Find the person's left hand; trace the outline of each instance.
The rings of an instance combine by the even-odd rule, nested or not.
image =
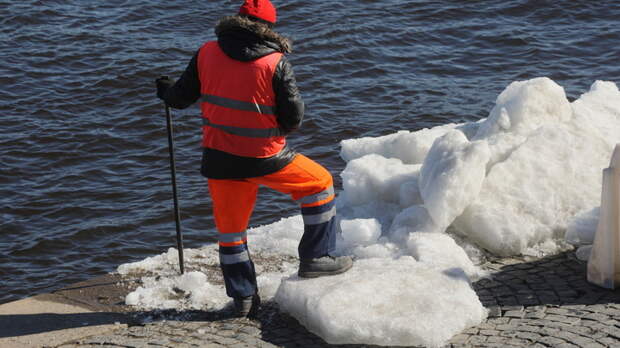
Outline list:
[[[164,100],[164,96],[167,89],[174,85],[175,82],[168,77],[169,76],[161,76],[155,80],[156,84],[157,92],[157,97]]]

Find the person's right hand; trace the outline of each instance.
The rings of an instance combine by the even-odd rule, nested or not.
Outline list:
[[[167,89],[174,85],[175,82],[172,80],[167,76],[161,76],[155,80],[156,84],[157,92],[157,97],[163,100],[164,98],[165,93]]]

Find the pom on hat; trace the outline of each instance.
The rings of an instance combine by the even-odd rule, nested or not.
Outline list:
[[[243,4],[239,10],[239,14],[251,16],[265,21],[274,24],[276,23],[276,10],[272,3],[268,0],[245,0]]]

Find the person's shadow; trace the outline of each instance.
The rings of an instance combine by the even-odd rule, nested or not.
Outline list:
[[[123,324],[128,322],[127,317],[118,313],[113,313],[98,312],[94,313],[82,313],[60,314],[52,313],[30,314],[22,314],[0,315],[0,338],[23,336],[55,331],[89,326],[112,325],[116,323]]]

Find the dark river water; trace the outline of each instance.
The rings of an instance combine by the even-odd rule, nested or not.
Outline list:
[[[81,0],[0,0],[0,290],[0,303],[47,291],[112,271],[119,265],[164,252],[175,244],[164,108],[155,95],[153,79],[162,74],[178,77],[202,42],[214,39],[213,26],[219,17],[236,13],[241,1]],[[511,82],[546,75],[564,87],[570,100],[578,97],[597,79],[620,82],[620,2],[612,0],[496,1],[329,1],[273,0],[279,11],[278,31],[294,39],[294,52],[290,57],[308,110],[302,130],[288,138],[293,147],[326,166],[337,179],[345,164],[339,157],[340,139],[385,135],[402,129],[415,130],[440,124],[475,120],[487,116],[498,94]],[[205,179],[200,175],[200,110],[195,106],[175,114],[178,178],[185,244],[188,249],[214,241],[215,232]],[[263,190],[250,225],[266,224],[297,213],[297,207],[285,196]]]

